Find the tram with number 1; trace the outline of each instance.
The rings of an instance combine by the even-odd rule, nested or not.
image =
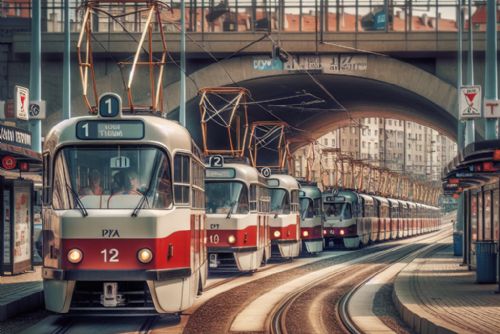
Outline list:
[[[204,166],[201,156],[188,131],[177,123],[151,115],[123,115],[119,95],[108,93],[99,99],[117,108],[98,115],[73,118],[57,124],[46,137],[43,153],[44,171],[43,179],[44,205],[44,222],[43,269],[45,305],[48,310],[60,313],[75,312],[128,312],[175,313],[186,309],[193,304],[195,296],[203,290],[208,272],[205,236]]]
[[[233,158],[216,155],[210,157],[209,166],[206,170],[205,186],[206,190],[207,242],[209,261],[209,268],[214,270],[219,269],[225,270],[235,268],[240,271],[249,272],[255,271],[271,257],[271,247],[269,231],[269,207],[270,201],[269,192],[265,180],[259,173],[257,169],[246,163],[244,158]]]

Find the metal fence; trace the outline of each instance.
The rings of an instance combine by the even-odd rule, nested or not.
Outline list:
[[[186,4],[186,30],[192,32],[214,33],[223,32],[254,32],[258,31],[281,32],[371,32],[375,31],[390,32],[424,32],[457,31],[458,1],[442,0],[220,0],[188,0]],[[94,14],[93,19],[94,31],[107,32],[141,32],[145,19],[145,14],[137,10],[139,5],[131,2],[114,3],[102,6],[113,16]],[[61,32],[63,28],[63,0],[42,0],[42,28],[44,32]],[[17,17],[29,19],[31,1],[21,0],[2,0],[1,17]],[[180,1],[163,1],[171,10],[163,10],[161,15],[165,30],[169,32],[179,31],[180,17]],[[474,1],[472,15],[473,30],[478,31],[486,31],[486,1]],[[83,14],[83,0],[69,0],[71,29],[74,33],[80,30]],[[465,10],[464,25],[467,29],[469,19]]]

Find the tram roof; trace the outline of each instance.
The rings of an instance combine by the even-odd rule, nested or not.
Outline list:
[[[373,196],[373,198],[374,198],[381,203],[384,204],[388,205],[389,204],[389,200],[386,198],[378,196]]]
[[[301,187],[301,191],[303,191],[304,195],[299,197],[306,197],[314,199],[321,198],[322,196],[322,194],[320,190],[317,186],[311,185],[302,185]]]
[[[221,171],[226,170],[230,170],[235,172],[229,177],[220,176],[214,177],[207,177],[208,180],[241,180],[247,183],[266,183],[265,179],[261,176],[258,170],[252,166],[246,164],[240,163],[225,163],[223,167],[219,168],[219,167],[215,168],[207,167],[207,171],[212,170],[214,171],[219,170]]]
[[[157,143],[165,145],[170,150],[179,149],[191,151],[193,149],[191,137],[187,129],[186,129],[176,122],[156,116],[142,115],[124,115],[124,116],[110,120],[97,117],[98,116],[89,116],[77,117],[62,121],[53,127],[46,137],[44,146],[44,150],[54,151],[58,146],[71,143],[86,144],[103,144],[103,142],[119,142],[125,144],[136,143],[137,140],[85,140],[78,139],[76,135],[76,127],[78,122],[85,121],[97,121],[110,122],[124,120],[141,120],[144,124],[144,137],[140,140],[143,142]]]
[[[271,180],[278,180],[278,185],[273,185],[268,183],[269,188],[283,188],[291,190],[297,190],[301,187],[300,186],[297,180],[293,177],[289,175],[283,174],[272,174],[268,179],[268,181]]]
[[[359,194],[360,197],[364,199],[363,200],[370,202],[371,205],[374,201],[373,197],[371,195],[363,194]]]

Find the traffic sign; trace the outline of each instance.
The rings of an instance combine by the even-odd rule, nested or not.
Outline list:
[[[42,100],[43,101],[30,101],[29,118],[32,119],[45,119],[46,117],[46,102]]]
[[[11,170],[15,168],[16,166],[16,160],[14,157],[10,156],[4,156],[2,159],[2,168],[6,169],[7,170]]]
[[[480,118],[481,116],[482,101],[481,90],[481,86],[478,85],[474,86],[463,86],[460,88],[459,105],[459,111],[460,119],[467,119]]]
[[[16,118],[22,120],[29,120],[29,89],[25,87],[15,85],[15,92],[14,96],[15,96],[14,102],[16,114]]]
[[[484,105],[484,117],[487,118],[500,118],[500,100],[485,100]]]

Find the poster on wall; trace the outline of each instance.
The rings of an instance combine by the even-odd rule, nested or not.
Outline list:
[[[31,210],[31,188],[27,185],[18,185],[14,187],[14,247],[13,249],[14,253],[13,262],[14,266],[18,264],[25,263],[29,266],[31,266],[31,220],[32,213]],[[25,268],[18,268],[13,269],[16,272],[25,270]]]
[[[3,208],[4,206],[3,215],[3,242],[4,240],[3,247],[3,264],[10,264],[11,253],[10,252],[10,227],[11,222],[10,199],[10,190],[3,190]]]

